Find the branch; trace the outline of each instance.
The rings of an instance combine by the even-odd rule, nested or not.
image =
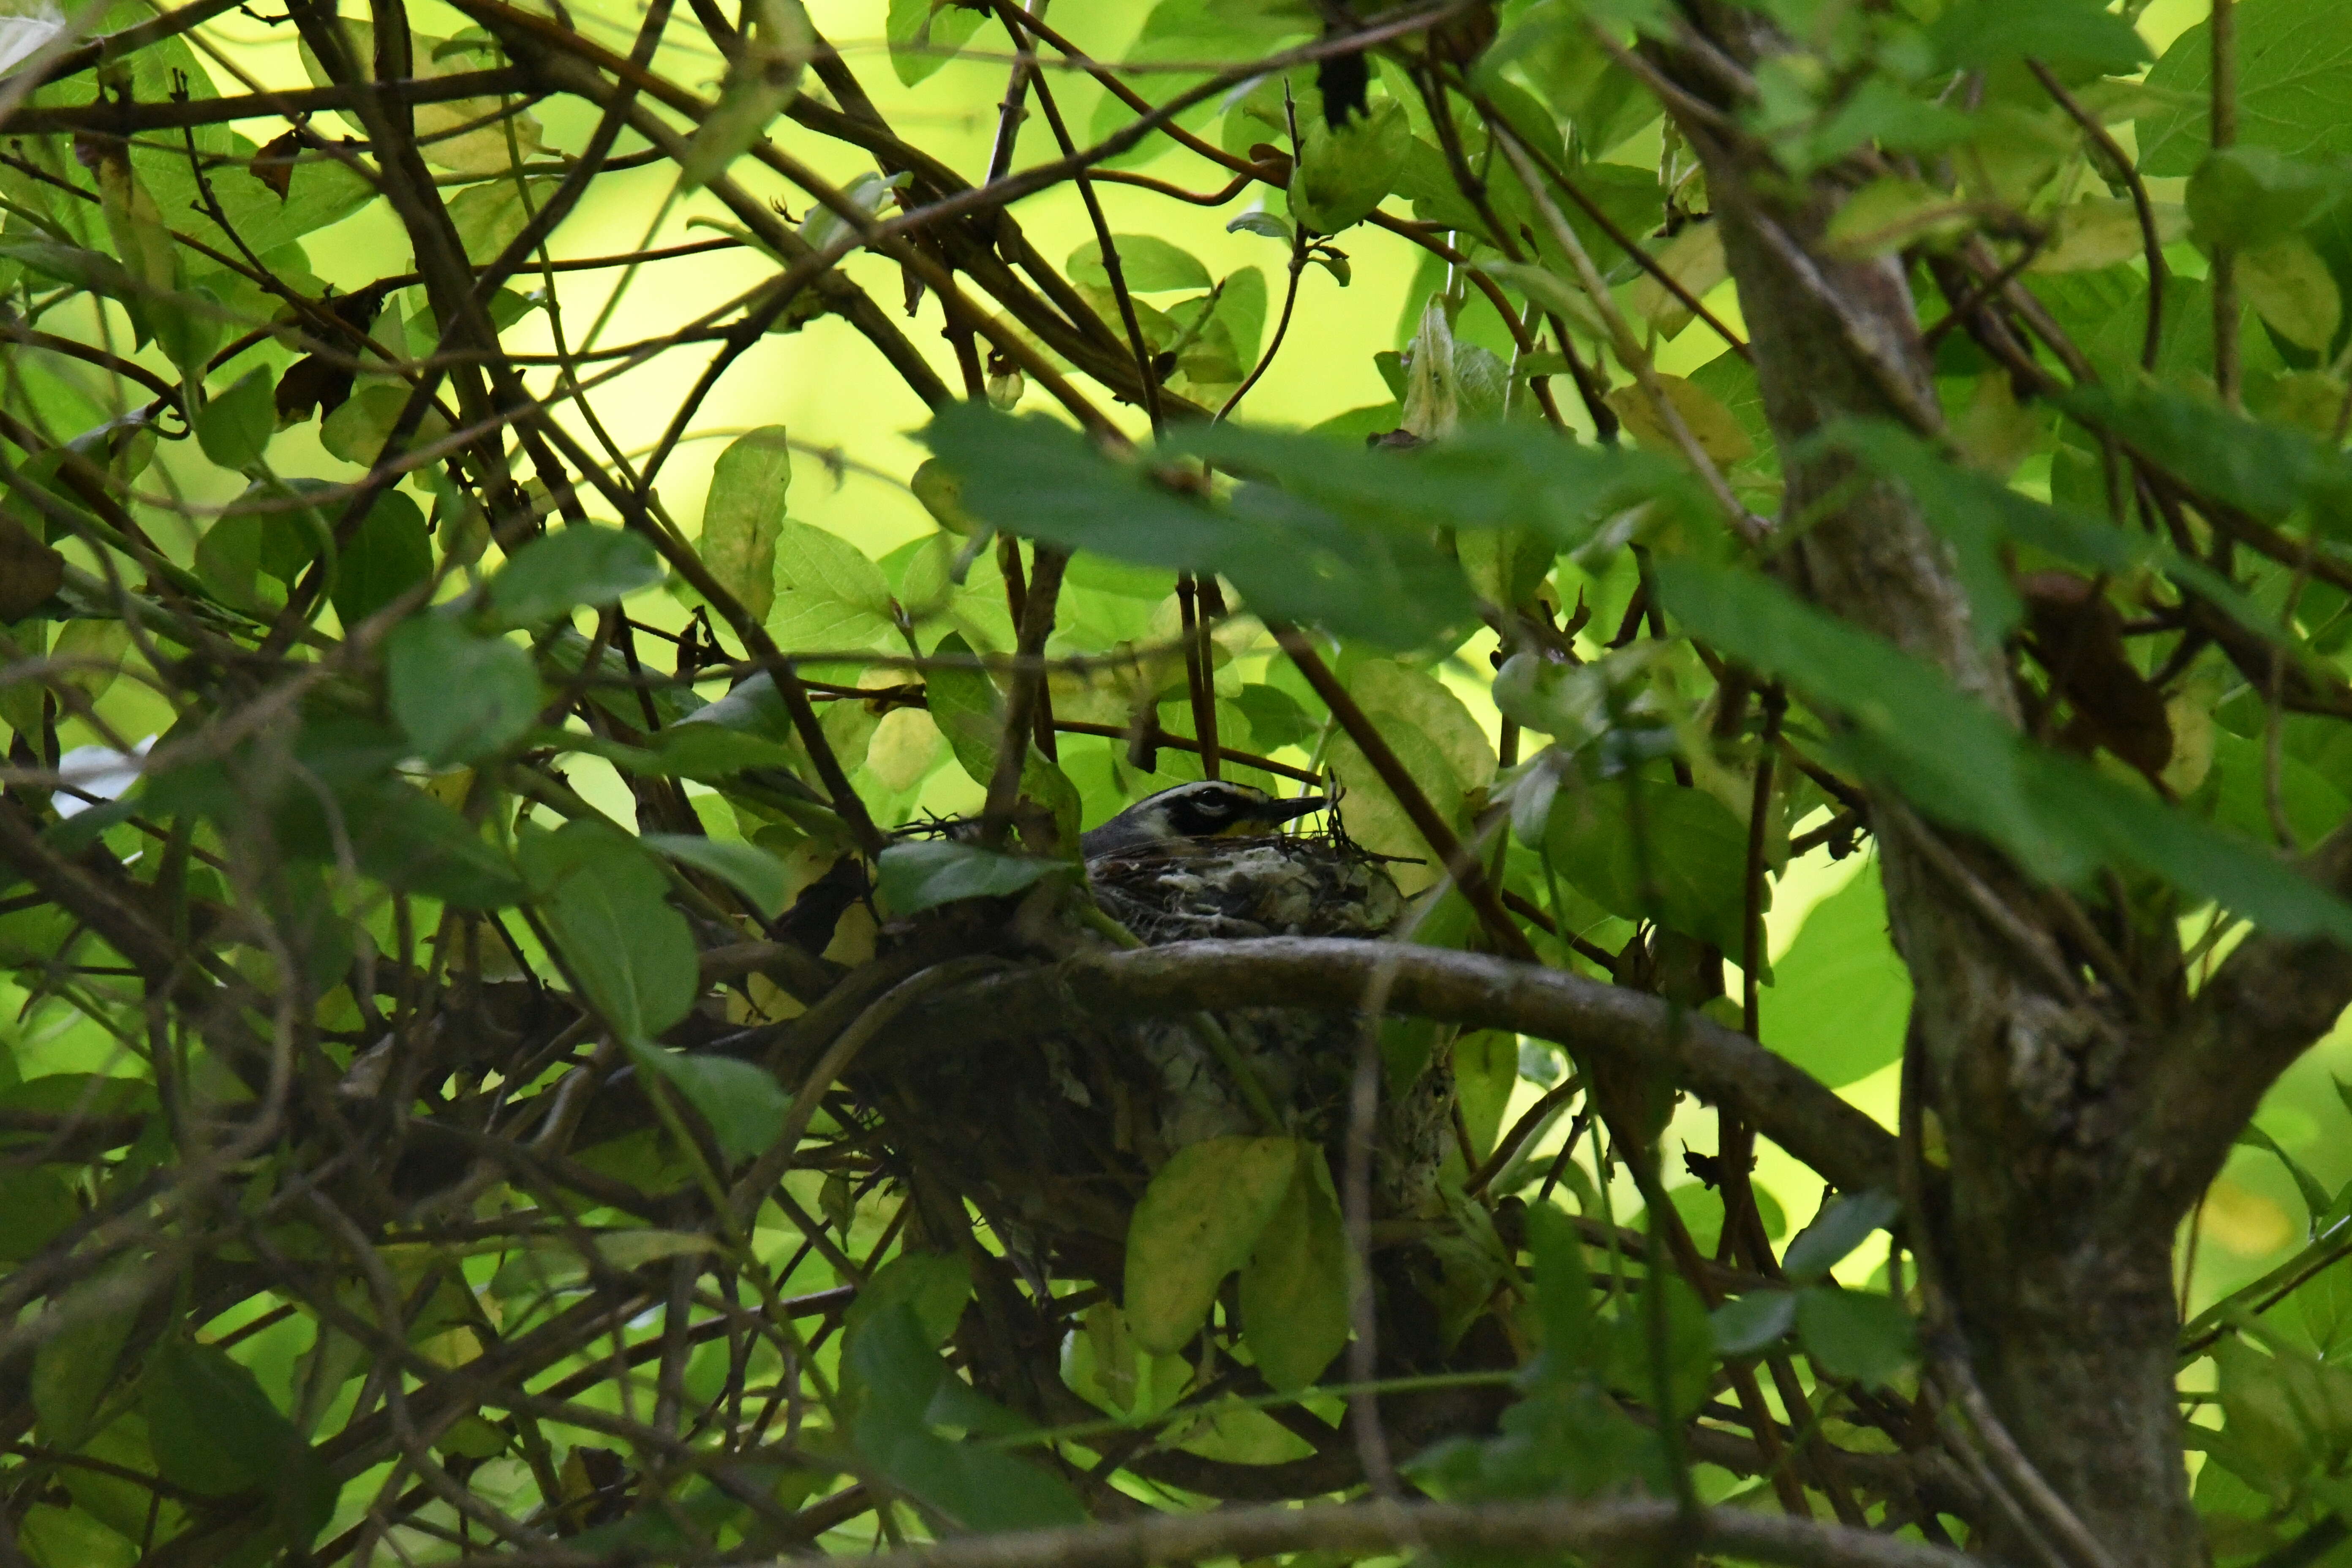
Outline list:
[[[356,108],[364,94],[392,104],[418,105],[530,92],[538,84],[533,74],[520,67],[510,67],[432,78],[406,78],[364,87],[331,86],[204,100],[147,103],[99,102],[89,106],[22,109],[5,119],[10,134],[75,133],[128,140],[137,132],[194,127],[274,117],[294,122],[319,111]]]
[[[236,8],[244,0],[197,0],[193,4],[163,14],[131,27],[100,36],[34,68],[0,78],[0,104],[14,101],[45,83],[58,81],[108,61],[121,59],[161,40],[186,33],[216,16]]]
[[[2198,992],[2151,1070],[2145,1100],[2150,1130],[2141,1142],[2150,1166],[2141,1177],[2146,1198],[2168,1217],[2178,1217],[2203,1191],[2274,1079],[2331,1029],[2352,999],[2352,951],[2326,938],[2294,938],[2257,934],[2242,942]],[[2352,897],[2352,822],[2346,823],[2302,862],[2301,871],[2337,895]]]
[[[1705,1017],[1654,996],[1530,964],[1451,950],[1334,938],[1276,938],[1172,943],[1137,951],[1087,954],[1055,965],[980,980],[909,1010],[900,1039],[968,1052],[984,1042],[1030,1038],[1066,1026],[1074,1011],[1106,1016],[1186,1015],[1204,1007],[1287,1006],[1341,1012],[1358,1009],[1373,986],[1385,986],[1387,1012],[1536,1036],[1602,1058],[1649,1063],[1705,1100],[1734,1106],[1745,1120],[1843,1190],[1893,1185],[1895,1154],[1894,1136],[1794,1065]]]
[[[973,1536],[866,1557],[867,1568],[1118,1568],[1235,1556],[1247,1561],[1305,1549],[1350,1555],[1381,1555],[1433,1549],[1519,1554],[1577,1552],[1602,1562],[1633,1560],[1632,1554],[1664,1546],[1721,1552],[1748,1561],[1807,1568],[1964,1568],[1976,1559],[1946,1549],[1815,1521],[1730,1509],[1703,1509],[1688,1516],[1666,1500],[1599,1503],[1540,1502],[1255,1508],[1186,1515],[1159,1515],[1120,1525],[1096,1525]]]

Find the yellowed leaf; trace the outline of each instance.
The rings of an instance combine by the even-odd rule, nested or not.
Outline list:
[[[2265,418],[2294,426],[2326,438],[2333,436],[2348,391],[2343,379],[2324,370],[2284,373],[2273,380],[2255,410]]]
[[[1654,258],[1661,270],[1682,285],[1693,298],[1702,298],[1728,277],[1718,223],[1695,223],[1683,229]],[[1655,328],[1663,338],[1673,339],[1696,318],[1690,309],[1655,277],[1645,273],[1631,290],[1630,302],[1636,312]]]
[[[1147,1351],[1169,1354],[1182,1349],[1205,1321],[1221,1280],[1246,1262],[1290,1185],[1300,1145],[1289,1139],[1225,1136],[1180,1149],[1153,1177],[1132,1215],[1126,1247],[1124,1299],[1135,1342]]]
[[[2340,294],[2326,265],[2310,244],[2298,236],[2238,257],[2237,278],[2242,295],[2272,329],[2300,347],[2323,353],[2334,339],[2342,316]]]
[[[1705,455],[1719,466],[1731,466],[1753,455],[1754,443],[1731,413],[1710,394],[1689,380],[1660,374],[1655,380]],[[1643,447],[1679,457],[1685,454],[1640,384],[1633,384],[1618,389],[1609,396],[1608,403]]]
[[[2080,202],[2061,209],[2054,219],[2054,239],[2032,261],[2029,270],[2042,273],[2058,273],[2097,269],[2140,258],[2145,251],[2145,239],[2135,204],[2126,199],[2100,198]],[[2188,229],[2185,210],[2177,204],[2157,203],[2150,205],[2159,239],[2168,244],[2183,237]]]
[[[895,708],[880,720],[866,748],[866,767],[877,784],[893,795],[904,793],[928,775],[942,754],[943,737],[927,711],[914,708]]]
[[[1989,373],[1978,378],[1972,401],[1952,422],[1951,434],[1970,466],[2001,479],[2008,479],[2031,452],[2050,421],[2047,411],[2018,405],[2007,375]]]
[[[1920,244],[1940,244],[1958,237],[1973,223],[1968,202],[1916,180],[1888,176],[1875,179],[1854,193],[1831,221],[1826,237],[1826,249],[1842,259],[1864,260]]]

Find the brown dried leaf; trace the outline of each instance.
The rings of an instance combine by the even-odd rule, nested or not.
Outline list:
[[[283,201],[288,198],[294,171],[302,145],[299,132],[289,130],[257,151],[247,165],[250,174],[274,192]]]
[[[2075,741],[2101,746],[2153,778],[2160,773],[2171,759],[2174,738],[2163,694],[2131,661],[2123,642],[2121,616],[2095,582],[2068,572],[2026,574],[2017,584],[2026,605],[2030,647],[2049,674],[2053,689],[2074,709],[2076,718],[2068,733]]]

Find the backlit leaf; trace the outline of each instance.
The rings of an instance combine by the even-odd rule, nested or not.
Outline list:
[[[785,520],[785,504],[792,476],[792,457],[784,426],[770,425],[748,433],[730,444],[716,462],[703,515],[698,552],[714,579],[732,595],[753,618],[764,623],[774,606],[776,585],[776,540]]]
[[[1151,1352],[1169,1354],[1184,1347],[1203,1324],[1219,1285],[1225,1276],[1244,1266],[1280,1206],[1291,1182],[1300,1145],[1287,1138],[1227,1136],[1211,1139],[1177,1151],[1153,1177],[1134,1212],[1127,1239],[1124,1302],[1138,1344]]]
[[[1292,1392],[1312,1384],[1345,1346],[1349,1336],[1349,1261],[1340,1210],[1321,1148],[1308,1142],[1299,1144],[1290,1180],[1239,1277],[1244,1341],[1266,1382],[1279,1392]]]
[[[541,918],[567,959],[570,973],[614,1032],[630,1042],[646,1043],[686,1016],[699,988],[696,946],[683,916],[667,903],[668,882],[645,852],[614,828],[576,821],[551,834],[526,836],[519,845],[524,868],[541,895]]]
[[[1128,289],[1140,293],[1210,287],[1209,269],[1189,253],[1164,239],[1146,235],[1123,234],[1111,237]],[[1098,242],[1090,240],[1072,252],[1064,267],[1072,282],[1107,289],[1111,284]]]
[[[2237,9],[2235,92],[2240,141],[2300,157],[2316,158],[2352,152],[2352,26],[2336,0],[2256,0]],[[2209,23],[2201,18],[2177,36],[2147,76],[2148,87],[2177,95],[2178,109],[2142,120],[2138,127],[2139,169],[2150,177],[2190,174],[2211,143],[2208,126],[2212,47]]]
[[[644,834],[637,841],[646,847],[719,878],[746,895],[762,919],[772,919],[782,910],[789,895],[790,882],[783,867],[774,857],[747,842],[682,834]]]
[[[569,616],[580,606],[601,607],[661,581],[661,564],[653,546],[639,536],[619,528],[579,523],[552,530],[518,551],[488,582],[489,604],[508,626],[530,626]]]

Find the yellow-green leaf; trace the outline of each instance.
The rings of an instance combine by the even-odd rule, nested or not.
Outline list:
[[[1349,1337],[1349,1290],[1347,1250],[1341,1214],[1322,1149],[1301,1142],[1287,1185],[1239,1279],[1244,1341],[1267,1383],[1279,1392],[1293,1392],[1311,1384],[1340,1352]]]
[[[1137,1344],[1155,1353],[1172,1353],[1184,1346],[1203,1325],[1221,1280],[1246,1263],[1286,1195],[1300,1146],[1291,1139],[1230,1136],[1204,1141],[1178,1151],[1153,1178],[1132,1216],[1126,1247],[1125,1305]]]

